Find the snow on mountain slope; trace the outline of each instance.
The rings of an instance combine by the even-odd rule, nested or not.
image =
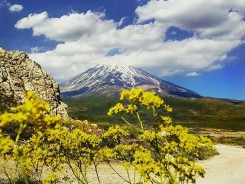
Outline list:
[[[164,95],[170,95],[184,97],[192,97],[197,98],[202,96],[190,90],[181,87],[169,82],[160,79],[138,68],[133,67],[129,66],[105,65],[96,65],[95,67],[91,68],[84,72],[78,75],[63,83],[60,87],[61,93],[65,96],[73,96],[82,94],[88,92],[98,92],[106,94],[113,93],[117,93],[124,89],[129,89],[134,87],[142,88],[145,90],[149,90],[158,92]]]

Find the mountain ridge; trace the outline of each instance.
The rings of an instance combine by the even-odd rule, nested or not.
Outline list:
[[[98,92],[107,96],[119,93],[123,89],[138,88],[142,88],[147,91],[155,91],[160,94],[164,96],[168,95],[173,96],[183,97],[190,98],[198,98],[202,97],[198,93],[169,82],[158,78],[153,75],[148,73],[142,69],[130,66],[106,65],[97,65],[91,68],[80,74],[66,81],[60,85],[60,89],[63,96],[74,96],[79,95],[90,92]]]

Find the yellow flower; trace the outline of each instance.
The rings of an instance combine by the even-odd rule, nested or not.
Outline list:
[[[168,116],[161,116],[162,121],[167,124],[173,123],[172,122],[172,118]]]
[[[116,154],[113,150],[107,147],[103,147],[105,148],[101,148],[98,152],[98,153],[97,157],[102,161],[109,161],[115,158],[115,154]]]
[[[119,113],[123,111],[124,111],[124,107],[123,104],[119,103],[117,103],[114,107],[110,108],[108,113],[107,113],[110,117],[110,115]]]
[[[43,183],[44,184],[53,184],[58,182],[59,180],[59,174],[54,172],[52,172],[48,174],[45,179]]]
[[[165,110],[168,112],[172,112],[172,108],[168,105],[164,105]]]
[[[5,136],[1,134],[3,133],[0,133],[0,155],[1,157],[5,157],[13,148],[15,144],[14,141],[9,137],[11,136]]]
[[[137,112],[138,109],[136,105],[130,104],[129,104],[125,110],[124,108],[124,112],[128,114],[135,114],[133,113]]]
[[[109,139],[119,140],[120,138],[124,136],[128,136],[129,134],[128,130],[125,129],[125,127],[121,127],[117,125],[115,126],[113,126],[109,128],[105,133],[104,131],[103,138],[111,138]]]
[[[155,92],[143,92],[142,96],[139,99],[139,103],[149,109],[150,108],[159,108],[164,102],[161,98],[157,96]]]

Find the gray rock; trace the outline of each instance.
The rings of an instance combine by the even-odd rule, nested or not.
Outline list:
[[[60,115],[64,118],[68,116],[66,111],[67,105],[61,101],[60,96],[59,86],[50,75],[48,75],[46,71],[43,70],[40,65],[30,59],[26,53],[19,51],[7,51],[0,47],[0,94],[4,95],[4,98],[8,99],[12,99],[14,103],[11,104],[19,104],[23,103],[26,97],[27,91],[34,91],[38,98],[45,100],[50,106],[52,115]],[[5,103],[3,99],[0,102]],[[0,107],[4,107],[3,103]]]

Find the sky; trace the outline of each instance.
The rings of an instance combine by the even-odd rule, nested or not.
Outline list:
[[[60,83],[98,64],[127,65],[138,67],[160,78],[197,92],[201,95],[222,98],[245,100],[245,0],[216,0],[212,1],[200,0],[82,0],[73,1],[69,0],[53,0],[49,1],[37,0],[33,1],[27,0],[0,0],[0,46],[7,50],[21,50],[27,53],[31,59],[38,63]]]

